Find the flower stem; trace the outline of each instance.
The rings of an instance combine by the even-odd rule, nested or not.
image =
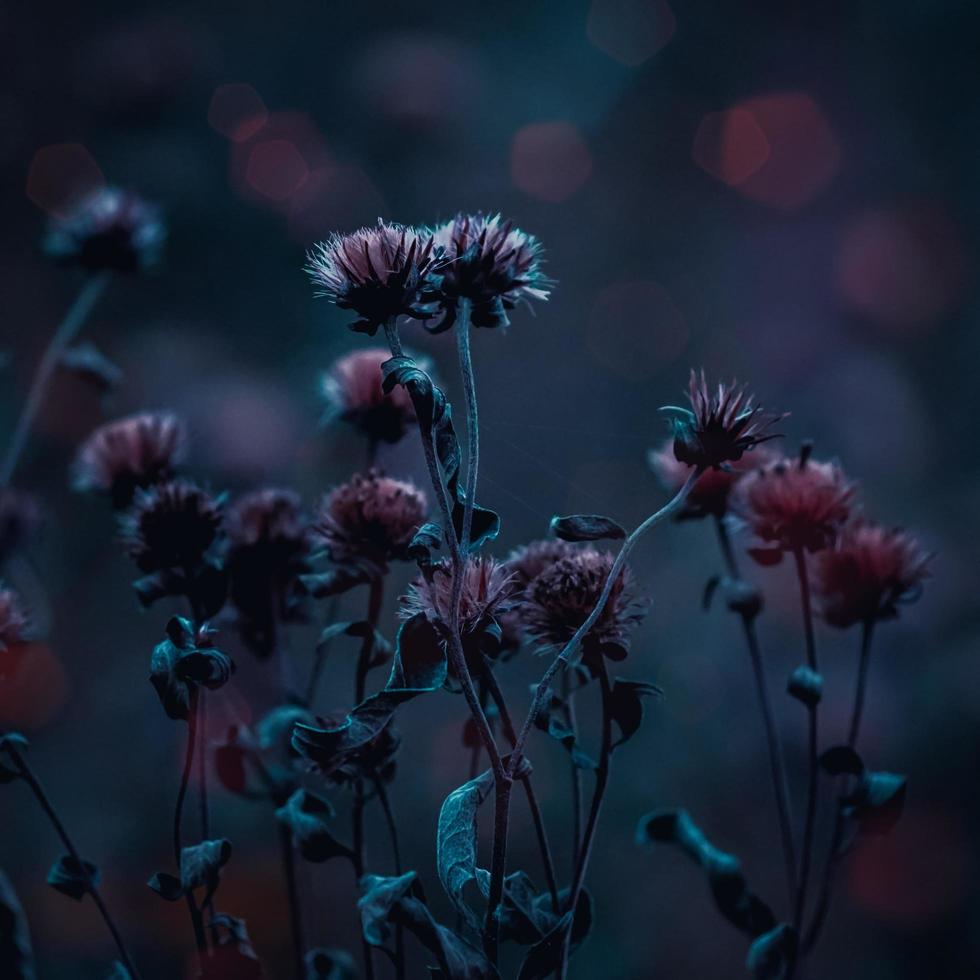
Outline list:
[[[50,801],[34,771],[16,747],[8,743],[3,747],[20,774],[33,793],[41,808],[47,816],[75,865],[81,873],[85,873],[85,866],[76,848],[65,827]],[[86,884],[88,892],[92,897],[118,949],[122,962],[134,980],[139,980],[140,975],[132,960],[119,931],[112,918],[95,882],[89,878]]]
[[[107,285],[111,274],[107,272],[101,272],[89,277],[58,327],[43,354],[0,469],[0,486],[8,485],[15,471],[35,418],[41,406],[50,379],[58,365],[65,350],[78,334]]]
[[[287,889],[293,950],[293,959],[295,980],[303,980],[305,973],[304,957],[305,945],[296,871],[293,837],[290,828],[281,823],[279,829],[280,847]]]
[[[874,631],[874,620],[870,619],[863,624],[862,630],[859,666],[854,703],[849,729],[848,746],[852,749],[856,747],[862,719],[865,700],[867,680],[871,649]]]
[[[689,492],[703,471],[696,467],[673,498],[660,509],[644,520],[625,540],[611,568],[601,593],[592,611],[548,668],[536,688],[532,704],[511,755],[509,769],[512,776],[521,763],[526,742],[535,720],[543,709],[551,693],[551,686],[554,676],[569,663],[572,655],[582,640],[590,631],[601,614],[632,549],[642,536],[655,525],[667,519],[681,508]]]
[[[464,510],[460,547],[464,555],[468,553],[471,536],[473,512],[477,482],[479,461],[479,433],[478,408],[470,345],[470,305],[467,299],[459,299],[456,332],[460,370],[463,381],[467,410],[467,432],[468,442]]]
[[[573,876],[581,844],[582,818],[582,789],[581,770],[571,758],[569,762],[572,792],[572,838],[571,866]],[[575,695],[569,686],[569,673],[562,673],[562,697],[564,705],[562,712],[565,724],[577,740],[578,736],[578,730],[574,699]]]
[[[376,774],[373,779],[374,786],[384,815],[391,842],[395,875],[401,877],[402,869],[398,832],[394,813],[383,780]],[[404,930],[401,922],[396,922],[395,931],[395,967],[397,980],[405,980]]]
[[[797,859],[790,812],[788,786],[781,743],[775,722],[754,617],[750,612],[744,610],[739,613],[752,666],[767,740],[773,790],[776,803],[789,893],[792,901],[796,892],[796,873]],[[739,570],[727,528],[722,518],[715,517],[715,526],[720,547],[729,575],[736,581],[740,580]]]

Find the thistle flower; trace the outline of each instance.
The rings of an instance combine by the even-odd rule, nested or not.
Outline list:
[[[522,618],[527,635],[544,648],[564,647],[595,608],[615,560],[614,554],[585,548],[557,561],[531,581],[527,588],[522,607]],[[622,659],[629,650],[631,632],[642,620],[645,614],[644,606],[637,598],[629,570],[624,568],[615,582],[606,604],[596,622],[583,641],[586,651],[595,651],[614,659]]]
[[[491,557],[469,557],[464,568],[460,605],[460,627],[464,634],[479,632],[496,619],[497,615],[506,610],[513,591],[513,577],[506,567]],[[432,566],[427,574],[413,581],[401,601],[399,616],[407,620],[420,613],[430,621],[445,628],[450,623],[453,571],[448,561]]]
[[[64,217],[53,219],[42,245],[48,254],[64,263],[77,265],[90,272],[110,271],[130,273],[149,268],[157,262],[166,236],[166,229],[157,208],[133,193],[114,187],[106,187],[85,195]]]
[[[427,498],[414,484],[387,477],[375,469],[365,475],[357,474],[325,496],[317,507],[311,529],[313,543],[326,549],[331,559],[337,564],[357,567],[372,575],[383,574],[390,560],[402,558],[417,529],[424,521],[427,511]]]
[[[768,413],[760,406],[754,405],[744,386],[719,384],[714,392],[710,392],[703,369],[699,375],[692,369],[689,382],[688,397],[691,409],[667,405],[661,410],[671,414],[674,456],[680,462],[705,469],[719,468],[730,462],[741,460],[744,453],[779,435],[775,433],[766,433],[767,428],[786,416]]]
[[[724,517],[727,512],[731,491],[740,478],[753,469],[773,461],[777,454],[764,445],[757,445],[753,451],[751,457],[744,456],[739,460],[731,461],[723,468],[710,468],[704,471],[692,487],[678,516],[679,520],[707,517]],[[649,465],[666,489],[673,494],[679,491],[693,470],[692,465],[679,461],[675,455],[673,439],[669,439],[659,450],[651,450],[648,454]]]
[[[931,559],[912,535],[900,529],[887,529],[874,523],[859,521],[846,527],[833,547],[822,550],[817,557],[815,569],[815,588],[821,604],[821,613],[827,623],[840,629],[860,623],[898,618],[898,605],[914,601],[921,592],[923,581],[929,575],[928,565]]]
[[[736,486],[731,501],[732,509],[758,538],[771,544],[770,548],[754,549],[750,552],[759,563],[770,564],[777,562],[785,551],[818,551],[831,545],[850,515],[856,489],[835,463],[810,461],[806,448],[797,459],[782,458],[742,477]]]
[[[207,491],[186,480],[175,480],[137,491],[132,508],[120,520],[122,539],[127,551],[142,571],[153,572],[165,569],[189,570],[198,566],[217,537],[222,521],[222,501],[211,496]]]
[[[471,320],[474,327],[504,327],[508,325],[507,310],[513,309],[521,300],[547,300],[551,282],[540,270],[542,246],[534,237],[523,232],[497,215],[459,215],[435,230],[435,244],[443,249],[445,263],[441,267],[444,316],[437,330],[449,329],[456,321],[458,300],[467,299],[472,303]]]
[[[28,626],[28,618],[23,609],[20,598],[13,590],[0,586],[0,652],[6,651],[7,648],[20,642],[27,638]]]
[[[373,336],[385,321],[401,315],[424,319],[434,315],[439,279],[432,235],[427,231],[379,220],[375,227],[365,227],[347,235],[333,234],[323,243],[315,245],[308,255],[306,270],[319,293],[343,309],[352,309],[360,318],[350,328]]]
[[[35,499],[23,491],[10,487],[1,487],[0,492],[0,564],[22,548],[35,531],[40,521],[40,515]]]
[[[183,422],[170,412],[138,414],[111,422],[95,430],[80,448],[73,466],[73,488],[80,491],[95,491],[109,493],[117,510],[130,505],[136,489],[148,487],[170,478],[176,465],[183,459],[186,447],[186,432]]]
[[[330,407],[330,415],[356,427],[373,443],[380,442],[394,443],[400,440],[416,422],[415,409],[410,395],[403,386],[395,386],[389,395],[382,391],[382,364],[392,356],[386,348],[370,348],[351,353],[337,360],[323,379],[323,391]],[[416,360],[424,370],[429,366],[423,357]]]

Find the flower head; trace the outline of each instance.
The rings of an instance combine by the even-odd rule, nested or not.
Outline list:
[[[410,395],[404,387],[398,385],[388,394],[383,393],[381,365],[392,356],[386,348],[371,348],[351,353],[337,360],[323,379],[323,390],[330,407],[330,415],[356,427],[373,442],[395,443],[401,439],[416,421],[415,409]],[[423,369],[428,368],[425,359],[417,359]]]
[[[751,552],[761,562],[776,562],[783,551],[818,551],[831,545],[850,515],[856,489],[835,463],[811,461],[806,450],[797,459],[781,458],[742,477],[736,486],[732,499],[732,510],[759,539],[773,546]]]
[[[20,598],[13,590],[0,586],[0,653],[27,638],[29,620],[23,609]]]
[[[613,554],[586,547],[557,561],[531,581],[527,588],[522,607],[522,617],[527,634],[544,648],[564,647],[593,611],[611,571],[615,558]],[[624,568],[615,582],[604,608],[582,644],[586,649],[599,651],[613,659],[621,659],[629,649],[631,632],[643,619],[645,611],[642,603],[637,599],[629,570]]]
[[[786,416],[768,413],[760,406],[754,405],[744,386],[720,383],[714,393],[709,389],[703,369],[699,375],[691,370],[688,392],[691,409],[668,406],[661,410],[671,413],[674,455],[679,462],[705,469],[716,468],[741,459],[745,452],[766,441],[778,437],[777,433],[767,433],[768,427]]]
[[[73,485],[76,490],[104,492],[110,494],[117,509],[128,506],[137,488],[145,488],[169,478],[175,467],[183,458],[186,446],[186,432],[183,422],[170,412],[140,413],[101,426],[93,432],[79,450],[73,468]]]
[[[0,563],[22,548],[35,531],[40,521],[40,514],[34,498],[25,492],[9,486],[0,488]]]
[[[434,315],[437,296],[434,290],[439,281],[433,238],[428,231],[379,220],[376,226],[362,228],[348,235],[334,234],[310,250],[306,270],[319,293],[343,309],[351,309],[361,318],[352,325],[353,330],[374,335],[378,327],[388,319],[403,315],[424,319]]]
[[[438,329],[447,329],[455,323],[459,299],[466,299],[472,303],[471,323],[476,327],[504,327],[508,325],[507,310],[513,309],[521,300],[547,300],[551,281],[540,271],[542,246],[536,239],[502,220],[500,215],[459,215],[435,230],[435,244],[443,249],[442,282],[445,316]]]
[[[44,241],[45,252],[66,263],[78,265],[90,272],[107,271],[130,273],[148,268],[157,262],[166,236],[166,229],[157,208],[133,193],[114,187],[106,187],[92,192],[82,198],[67,215],[52,221]]]
[[[463,634],[479,632],[507,608],[513,589],[512,577],[506,566],[489,557],[468,557],[464,570],[460,603],[460,624]],[[453,571],[448,562],[433,565],[426,574],[411,583],[407,592],[402,598],[399,616],[405,620],[420,613],[432,622],[446,628],[450,621]]]
[[[128,552],[142,571],[153,572],[165,569],[191,569],[198,566],[217,537],[222,521],[222,502],[195,484],[184,480],[175,480],[137,491],[133,505],[120,521],[123,542]]]
[[[689,492],[678,519],[694,519],[708,516],[723,517],[727,512],[731,492],[738,480],[746,473],[775,459],[777,454],[764,445],[758,445],[750,455],[728,463],[724,468],[709,468],[701,474]],[[669,439],[659,450],[651,450],[648,455],[649,464],[667,490],[675,493],[681,489],[693,470],[692,465],[679,461],[675,455],[673,439]]]
[[[373,469],[366,475],[357,474],[325,496],[317,507],[311,530],[314,543],[325,548],[335,563],[361,568],[370,574],[379,574],[391,559],[402,558],[418,527],[424,522],[427,511],[426,497],[414,484],[390,478]]]
[[[899,604],[910,602],[919,596],[924,579],[929,575],[928,567],[931,557],[911,534],[899,529],[888,529],[869,522],[858,521],[845,528],[833,547],[825,549],[817,556],[815,580],[816,591],[820,599],[822,616],[827,623],[838,628],[846,628],[859,623],[897,618]]]

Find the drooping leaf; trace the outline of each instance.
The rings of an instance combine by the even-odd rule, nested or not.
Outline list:
[[[535,718],[535,725],[561,744],[569,754],[573,765],[584,770],[593,770],[597,767],[595,761],[579,747],[576,734],[565,719],[566,708],[564,699],[552,689],[547,700]],[[536,689],[532,685],[532,693]]]
[[[0,976],[14,980],[35,980],[34,958],[27,921],[17,896],[7,876],[0,870]]]
[[[215,980],[261,980],[263,973],[259,960],[251,941],[245,920],[225,914],[216,914],[209,921],[211,934],[216,938],[205,968],[204,980],[209,980],[213,976]]]
[[[85,341],[65,350],[60,359],[60,367],[76,375],[89,383],[103,394],[118,388],[123,376],[121,369],[116,365],[90,342]]]
[[[609,701],[609,708],[612,719],[620,730],[620,737],[612,743],[612,749],[619,747],[633,737],[639,729],[643,718],[643,707],[642,698],[647,697],[663,698],[663,690],[656,685],[646,682],[632,681],[616,678],[612,686]]]
[[[52,888],[77,901],[82,899],[100,879],[100,873],[96,865],[83,859],[81,865],[70,855],[65,854],[58,859],[49,871],[47,882]]]
[[[10,732],[0,736],[0,784],[9,783],[21,777],[21,772],[19,768],[8,755],[6,750],[9,746],[16,754],[29,747],[29,742],[25,736],[17,732]]]
[[[480,806],[493,790],[494,784],[493,772],[489,770],[450,793],[442,804],[437,824],[437,869],[439,878],[447,894],[459,913],[477,929],[479,917],[463,893],[467,885],[474,881],[485,898],[489,891],[489,873],[477,867],[477,814]]]
[[[660,842],[673,844],[702,868],[706,875],[716,904],[723,916],[744,933],[755,937],[772,929],[776,924],[774,916],[766,904],[750,891],[739,862],[735,856],[718,849],[708,840],[684,810],[655,811],[641,818],[637,830],[638,843]]]
[[[806,665],[795,668],[787,683],[787,692],[809,708],[816,706],[821,701],[823,690],[823,679],[821,675]]]
[[[299,788],[292,794],[284,805],[276,810],[276,817],[290,829],[304,859],[318,864],[335,857],[345,857],[353,861],[354,856],[350,848],[338,841],[330,830],[329,825],[335,815],[334,809],[328,801],[305,789]]]
[[[335,948],[315,948],[307,952],[304,959],[306,971],[304,980],[356,980],[358,975],[355,960],[346,950]]]
[[[901,816],[905,801],[907,786],[907,776],[881,771],[873,772],[868,770],[865,774],[859,794],[854,801],[855,813],[864,833],[878,835],[885,834],[891,831]]]
[[[792,927],[785,923],[779,923],[775,927],[759,936],[752,942],[747,955],[746,966],[755,980],[783,980],[788,976],[796,955],[797,939],[796,934]]]
[[[234,671],[234,663],[228,655],[209,645],[202,644],[191,623],[182,617],[172,617],[167,626],[167,638],[155,647],[152,655],[150,679],[168,716],[176,720],[188,718],[192,690],[199,685],[214,690],[224,686]]]
[[[540,895],[535,901],[538,909],[550,915],[554,925],[532,946],[522,964],[517,980],[543,980],[553,975],[560,966],[563,940],[567,931],[571,929],[569,940],[569,956],[574,953],[591,931],[593,916],[591,895],[584,889],[580,892],[573,919],[572,911],[564,913],[560,918],[555,914],[549,894]],[[569,895],[567,888],[558,893],[560,906],[568,901]]]
[[[164,872],[155,873],[148,882],[149,887],[166,900],[175,902],[189,892],[203,886],[205,892],[200,904],[206,905],[217,888],[220,878],[220,869],[229,861],[231,854],[231,843],[226,839],[214,839],[183,848],[181,852],[180,871],[180,878]]]
[[[587,514],[576,514],[565,516],[556,516],[551,519],[550,526],[552,531],[559,539],[571,542],[610,540],[624,540],[627,534],[624,528],[610,518],[601,515]]]
[[[420,526],[413,537],[406,551],[407,556],[422,566],[430,565],[434,560],[432,553],[441,547],[443,530],[439,524],[429,522]]]

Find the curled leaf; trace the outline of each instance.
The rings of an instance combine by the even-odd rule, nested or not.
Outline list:
[[[303,857],[310,862],[321,863],[335,857],[345,857],[354,860],[353,852],[334,837],[328,825],[335,815],[334,809],[330,803],[310,791],[300,788],[294,792],[283,806],[276,810],[276,817],[290,829]]]
[[[785,923],[779,923],[775,927],[759,936],[752,942],[747,955],[746,966],[755,980],[785,980],[789,975],[796,956],[797,936],[792,927]]]
[[[164,872],[155,873],[148,882],[149,887],[167,901],[176,901],[188,893],[202,886],[206,889],[200,905],[206,905],[217,888],[220,877],[220,870],[229,861],[231,854],[231,843],[226,839],[216,839],[205,841],[196,845],[185,847],[181,850],[180,873],[179,878]]]
[[[633,737],[639,729],[643,718],[643,706],[642,699],[646,697],[663,698],[663,690],[652,683],[625,680],[617,677],[614,682],[610,693],[609,708],[612,719],[620,730],[620,737],[611,745],[612,750],[619,747]]]
[[[66,854],[61,856],[50,869],[46,882],[57,891],[79,902],[97,884],[100,878],[99,869],[92,863],[82,859],[81,865],[71,856]]]
[[[823,690],[823,677],[808,666],[800,666],[793,671],[787,684],[787,692],[809,708],[815,707],[821,701]]]
[[[174,719],[187,719],[190,711],[191,692],[198,685],[214,690],[224,686],[234,671],[234,663],[228,655],[211,646],[208,634],[198,635],[189,621],[181,617],[172,617],[167,626],[167,638],[155,647],[152,655],[150,679],[168,716]]]
[[[571,542],[610,540],[624,540],[627,535],[625,529],[610,518],[592,514],[577,514],[562,517],[557,515],[551,519],[550,526],[552,531],[559,539]]]

